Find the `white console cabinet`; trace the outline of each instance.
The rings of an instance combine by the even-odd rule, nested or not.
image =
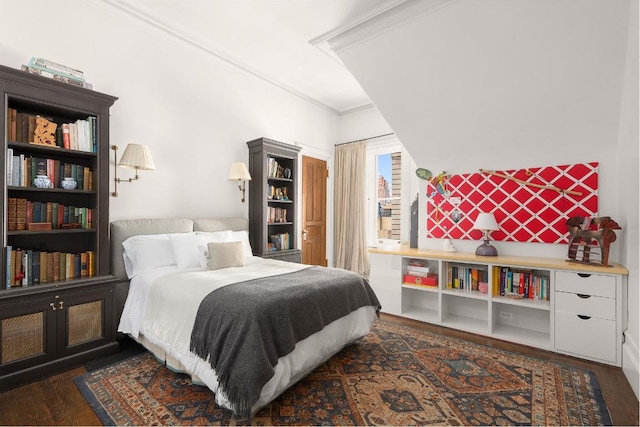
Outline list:
[[[468,253],[413,249],[404,246],[397,250],[370,249],[370,283],[381,302],[383,312],[557,352],[621,367],[622,334],[626,324],[627,269],[617,264],[609,267],[580,264],[559,259],[509,256],[483,257]],[[528,298],[512,294],[500,295],[499,286],[501,271],[527,272],[528,277],[538,277],[546,287],[545,294]],[[428,265],[431,273],[438,276],[434,286],[403,283],[403,277],[411,261],[419,261]],[[452,270],[456,278],[459,271],[466,271],[467,285],[460,288],[451,285]],[[488,285],[487,293],[477,289],[475,275]]]

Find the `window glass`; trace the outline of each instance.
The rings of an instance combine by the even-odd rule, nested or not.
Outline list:
[[[376,225],[377,239],[388,239],[401,240],[401,153],[399,152],[380,154],[376,156],[376,171],[377,187],[376,198],[377,216]]]

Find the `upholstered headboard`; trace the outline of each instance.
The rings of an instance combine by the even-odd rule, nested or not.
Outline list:
[[[111,263],[110,272],[121,281],[116,284],[114,298],[116,319],[120,319],[127,296],[129,287],[129,280],[126,274],[123,257],[124,250],[122,243],[128,238],[135,235],[162,234],[167,233],[180,233],[198,231],[248,230],[248,218],[229,217],[225,218],[186,219],[182,218],[174,219],[137,219],[112,221],[110,225]]]
[[[172,219],[142,219],[120,220],[111,222],[110,232],[111,252],[111,274],[122,280],[128,280],[124,267],[122,243],[128,238],[135,235],[161,234],[164,233],[181,233],[195,231],[216,231],[231,230],[235,231],[244,230],[248,230],[248,218],[230,217],[228,218],[214,218],[194,219],[196,220],[182,218]]]

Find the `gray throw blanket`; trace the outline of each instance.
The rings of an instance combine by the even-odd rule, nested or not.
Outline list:
[[[366,280],[358,274],[344,270],[314,266],[296,272],[256,279],[226,286],[212,292],[203,299],[199,307],[191,336],[191,351],[209,362],[217,374],[219,385],[233,405],[236,415],[248,418],[252,416],[251,409],[259,397],[262,388],[274,374],[274,368],[279,358],[288,354],[294,350],[296,343],[321,330],[330,323],[364,306],[374,306],[379,313],[380,303]]]

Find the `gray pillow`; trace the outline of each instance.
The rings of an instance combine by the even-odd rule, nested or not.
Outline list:
[[[242,243],[238,241],[232,242],[210,242],[207,244],[208,254],[208,261],[207,265],[210,270],[214,270],[231,267],[240,267],[244,266],[244,257]]]

